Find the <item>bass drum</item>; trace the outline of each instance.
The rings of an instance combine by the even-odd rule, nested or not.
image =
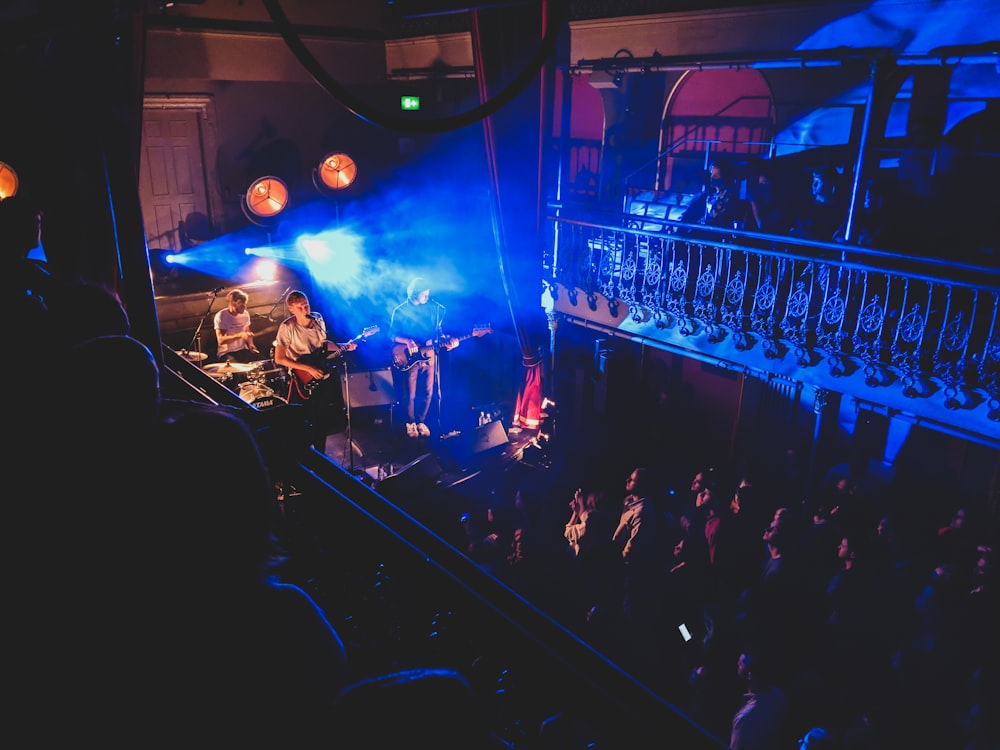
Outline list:
[[[282,405],[286,405],[287,401],[270,388],[264,385],[257,383],[243,383],[240,388],[239,396],[244,401],[258,409],[267,409]]]

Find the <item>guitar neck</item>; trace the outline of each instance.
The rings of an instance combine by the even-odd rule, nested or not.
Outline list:
[[[478,337],[484,335],[489,332],[489,329],[475,329],[473,332],[459,336],[446,336],[442,337],[442,340],[446,340],[453,339],[459,342],[467,340],[474,337]]]
[[[317,350],[316,354],[325,360],[330,360],[335,359],[347,353],[347,347],[353,344],[361,342],[378,331],[378,327],[371,327],[364,330],[362,333],[346,342],[333,342],[336,349],[325,349]]]
[[[476,335],[471,333],[464,335],[455,337],[447,336],[442,336],[439,340],[420,348],[420,353],[424,355],[428,354],[445,345],[443,343],[453,339],[459,342],[464,341]]]

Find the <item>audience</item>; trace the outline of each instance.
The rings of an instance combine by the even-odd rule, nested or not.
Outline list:
[[[718,160],[709,166],[708,181],[704,189],[694,197],[682,215],[681,222],[733,229],[742,219],[744,207],[741,203],[738,188],[728,166]]]
[[[631,487],[623,503],[616,548],[624,552],[628,541],[658,529],[669,536],[674,555],[653,564],[641,590],[659,590],[659,599],[639,598],[646,606],[634,607],[635,587],[618,592],[618,615],[604,619],[605,627],[581,631],[585,637],[721,738],[753,747],[753,714],[760,695],[784,694],[780,735],[761,740],[771,747],[794,746],[796,736],[820,746],[862,747],[866,743],[909,737],[908,708],[935,700],[932,685],[963,685],[987,659],[997,622],[991,546],[996,531],[982,523],[985,519],[959,507],[946,526],[904,526],[893,515],[878,515],[888,506],[886,485],[866,485],[862,476],[838,474],[834,468],[816,491],[816,498],[774,508],[776,497],[789,497],[787,491],[772,492],[776,478],[743,474],[726,506],[718,502],[723,484],[719,470],[697,470],[691,484],[689,501],[659,507],[655,524],[644,525],[637,501],[667,495],[649,473],[640,472],[641,488]],[[926,711],[928,735],[942,740],[940,746],[966,750],[959,739],[993,731],[962,692]],[[767,656],[756,684],[748,684],[745,707],[734,704],[732,666],[742,652],[755,663]],[[569,523],[550,521],[563,532],[562,545],[580,539],[583,498],[572,501]],[[940,567],[926,586],[914,575],[924,563]],[[915,556],[912,535],[923,533],[927,555]],[[677,633],[681,623],[692,637],[687,642]],[[584,577],[584,593],[595,590],[594,582]],[[930,670],[916,680],[913,670]],[[734,738],[731,723],[739,715]],[[951,732],[956,743],[943,742]]]
[[[276,559],[274,531],[278,511],[275,489],[249,428],[226,410],[195,408],[164,421],[158,435],[157,451],[165,466],[184,467],[206,460],[227,470],[224,483],[191,482],[182,470],[163,474],[147,492],[144,535],[150,604],[157,610],[148,635],[159,635],[160,647],[150,656],[164,685],[174,685],[190,677],[182,695],[160,694],[158,710],[168,710],[172,702],[191,727],[204,726],[221,732],[220,738],[254,740],[269,738],[292,745],[317,735],[337,694],[347,683],[346,647],[312,597],[296,585],[281,582],[270,571]]]
[[[748,215],[745,224],[747,229],[772,234],[779,234],[787,230],[785,196],[779,194],[772,172],[771,166],[765,162],[761,162],[752,180],[748,180],[747,191]]]
[[[836,231],[846,217],[847,209],[844,193],[839,184],[839,175],[833,167],[826,166],[813,170],[810,191],[794,208],[793,221],[790,228],[792,235],[807,239],[828,242],[834,241]]]
[[[743,697],[743,703],[733,716],[729,745],[731,750],[766,750],[784,745],[784,738],[787,732],[785,724],[788,714],[788,701],[783,690],[777,686],[768,658],[761,650],[745,650],[738,658],[737,673],[746,691]]]

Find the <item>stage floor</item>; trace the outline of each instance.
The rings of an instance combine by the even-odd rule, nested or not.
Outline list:
[[[341,467],[365,479],[372,486],[414,470],[416,462],[435,462],[434,469],[420,469],[425,473],[432,470],[440,474],[434,479],[440,484],[454,484],[487,468],[494,470],[523,460],[526,447],[529,451],[537,431],[511,429],[500,420],[463,430],[432,427],[432,435],[428,437],[408,438],[404,426],[391,421],[388,408],[352,409],[350,428],[344,432],[328,435],[325,454]]]

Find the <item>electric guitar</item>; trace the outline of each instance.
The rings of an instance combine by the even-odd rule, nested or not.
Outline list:
[[[337,349],[320,348],[306,355],[300,356],[297,361],[323,370],[324,374],[319,378],[312,377],[309,373],[296,369],[290,370],[297,382],[298,389],[303,397],[309,399],[319,384],[329,378],[333,371],[334,362],[346,353],[348,344],[360,342],[379,332],[379,326],[368,326],[360,334],[344,344],[340,344]]]
[[[428,341],[426,345],[419,347],[417,351],[411,354],[405,344],[395,343],[392,348],[392,365],[399,371],[404,372],[421,362],[427,361],[435,350],[442,347],[453,338],[460,342],[473,337],[480,337],[487,334],[492,333],[492,325],[476,326],[471,333],[458,337],[442,336],[438,342]]]

